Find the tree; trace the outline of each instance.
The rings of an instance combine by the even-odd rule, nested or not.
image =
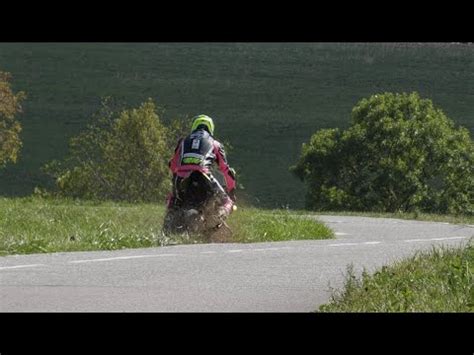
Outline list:
[[[19,92],[15,95],[11,88],[10,83],[11,75],[8,73],[0,71],[0,168],[5,167],[8,162],[16,163],[22,144],[20,139],[21,125],[15,118],[16,114],[22,112],[21,102],[25,97],[25,92]]]
[[[59,195],[90,199],[111,200],[120,200],[133,202],[146,201],[161,201],[170,188],[170,177],[167,165],[176,143],[175,138],[184,128],[182,121],[175,119],[170,126],[163,125],[154,102],[150,99],[136,108],[123,110],[117,114],[105,103],[96,121],[83,132],[70,140],[70,154],[63,162],[53,161],[46,166],[45,170],[56,179],[56,187]]]
[[[459,213],[470,214],[474,213],[474,146],[467,129],[457,126],[439,109],[434,107],[431,100],[422,98],[415,92],[410,94],[404,93],[400,94],[386,93],[361,100],[352,110],[351,126],[345,132],[338,129],[324,129],[315,133],[308,144],[303,144],[301,155],[296,165],[290,168],[297,177],[307,184],[306,206],[311,209],[377,211],[395,212],[400,211],[419,211],[445,213]]]

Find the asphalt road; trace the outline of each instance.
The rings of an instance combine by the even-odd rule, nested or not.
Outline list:
[[[310,312],[329,300],[330,288],[342,287],[347,265],[352,264],[359,273],[363,267],[370,271],[421,250],[440,244],[455,246],[467,242],[474,234],[474,226],[377,218],[330,216],[320,216],[336,233],[337,239],[318,241],[299,241],[247,244],[216,244],[184,245],[144,249],[132,249],[109,252],[82,252],[24,255],[0,257],[0,312]]]

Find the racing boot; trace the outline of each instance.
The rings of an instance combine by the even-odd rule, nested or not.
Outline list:
[[[230,214],[233,210],[234,203],[233,202],[231,198],[227,196],[224,201],[222,206],[220,206],[218,210],[218,214],[219,218],[226,219]]]

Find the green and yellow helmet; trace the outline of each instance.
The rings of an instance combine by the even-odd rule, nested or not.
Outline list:
[[[193,118],[192,128],[191,130],[193,131],[197,129],[200,125],[204,125],[207,129],[210,134],[213,135],[214,133],[214,124],[212,118],[206,115],[198,115]]]

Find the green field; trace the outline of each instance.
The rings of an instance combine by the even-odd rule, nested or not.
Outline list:
[[[30,195],[35,186],[44,184],[45,180],[38,169],[47,161],[64,157],[68,139],[82,130],[93,112],[97,111],[102,97],[111,95],[131,107],[150,97],[166,109],[166,118],[205,113],[216,119],[216,137],[231,142],[234,148],[229,157],[230,163],[238,169],[240,183],[244,184],[247,201],[258,206],[302,208],[304,204],[304,186],[287,171],[298,157],[301,145],[319,128],[348,127],[351,109],[361,98],[384,91],[418,91],[424,97],[430,98],[454,120],[474,131],[474,45],[420,44],[242,43],[0,43],[0,70],[12,72],[14,90],[25,90],[28,96],[21,117],[24,146],[19,163],[0,172],[0,194],[7,196]]]

